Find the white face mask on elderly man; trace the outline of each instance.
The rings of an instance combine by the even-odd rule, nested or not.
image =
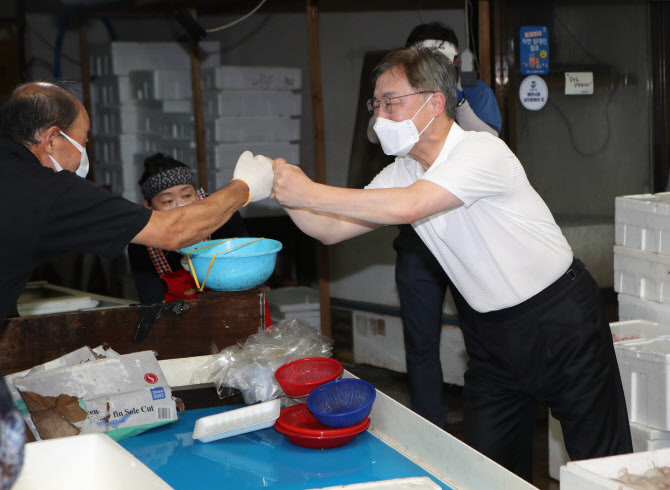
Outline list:
[[[60,134],[63,136],[75,146],[75,148],[81,152],[80,164],[78,168],[75,173],[80,177],[85,178],[88,172],[89,168],[89,161],[87,156],[86,149],[77,142],[64,133],[65,132],[60,131]],[[50,155],[48,155],[52,162],[56,171],[59,172],[63,170],[59,163]]]
[[[421,134],[428,128],[435,118],[433,117],[423,130],[419,133],[413,121],[433,96],[431,95],[411,119],[408,119],[398,122],[383,118],[378,117],[373,127],[378,137],[383,150],[386,155],[403,156],[407,155],[419,140]]]

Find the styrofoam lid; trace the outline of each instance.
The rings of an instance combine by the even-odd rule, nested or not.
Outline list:
[[[271,311],[274,309],[285,312],[320,309],[320,299],[318,290],[306,287],[287,287],[269,290],[266,294]]]
[[[632,436],[642,438],[646,440],[670,440],[670,431],[665,431],[657,429],[652,428],[648,426],[632,422],[630,422],[630,428]]]
[[[670,337],[665,336],[655,339],[636,342],[636,341],[616,343],[614,348],[625,357],[632,358],[664,364],[670,364]]]

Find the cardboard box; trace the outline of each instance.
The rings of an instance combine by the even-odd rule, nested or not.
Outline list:
[[[14,380],[20,394],[41,439],[91,433],[105,433],[116,440],[128,438],[154,427],[177,421],[176,404],[169,386],[152,351],[131,354],[48,370]]]

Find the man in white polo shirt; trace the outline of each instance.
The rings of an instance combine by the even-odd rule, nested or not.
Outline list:
[[[530,482],[532,478],[532,437],[538,401],[546,403],[561,423],[566,446],[572,459],[584,459],[633,452],[626,408],[608,322],[598,286],[572,251],[542,199],[529,183],[521,163],[504,142],[485,132],[465,132],[454,122],[457,75],[451,62],[437,50],[413,47],[396,50],[385,57],[372,74],[375,82],[374,98],[367,102],[377,117],[375,129],[385,153],[398,156],[394,162],[379,173],[365,189],[344,189],[314,183],[297,167],[275,159],[274,196],[304,232],[328,245],[365,233],[383,225],[411,223],[458,289],[456,300],[462,303],[460,322],[469,358],[465,382],[465,442]]]

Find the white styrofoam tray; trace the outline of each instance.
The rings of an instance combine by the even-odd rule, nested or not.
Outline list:
[[[91,488],[98,490],[168,490],[172,488],[129,452],[105,434],[88,434],[28,443],[25,447],[23,470],[11,490],[87,490]]]
[[[666,255],[638,250],[626,247],[614,246],[614,288],[616,292],[660,303],[670,303],[670,255]]]
[[[275,399],[261,403],[200,418],[196,421],[193,433],[193,438],[202,442],[208,442],[266,428],[271,427],[280,414],[281,400]]]
[[[411,477],[404,478],[352,484],[341,485],[329,487],[323,487],[319,489],[311,489],[314,490],[396,490],[439,490],[442,488],[428,477]]]
[[[604,489],[623,490],[629,490],[634,488],[615,480],[622,469],[626,469],[629,474],[643,475],[646,471],[655,467],[670,466],[670,449],[661,449],[661,450],[621,455],[566,463],[560,470],[560,489],[565,490],[600,490]]]

